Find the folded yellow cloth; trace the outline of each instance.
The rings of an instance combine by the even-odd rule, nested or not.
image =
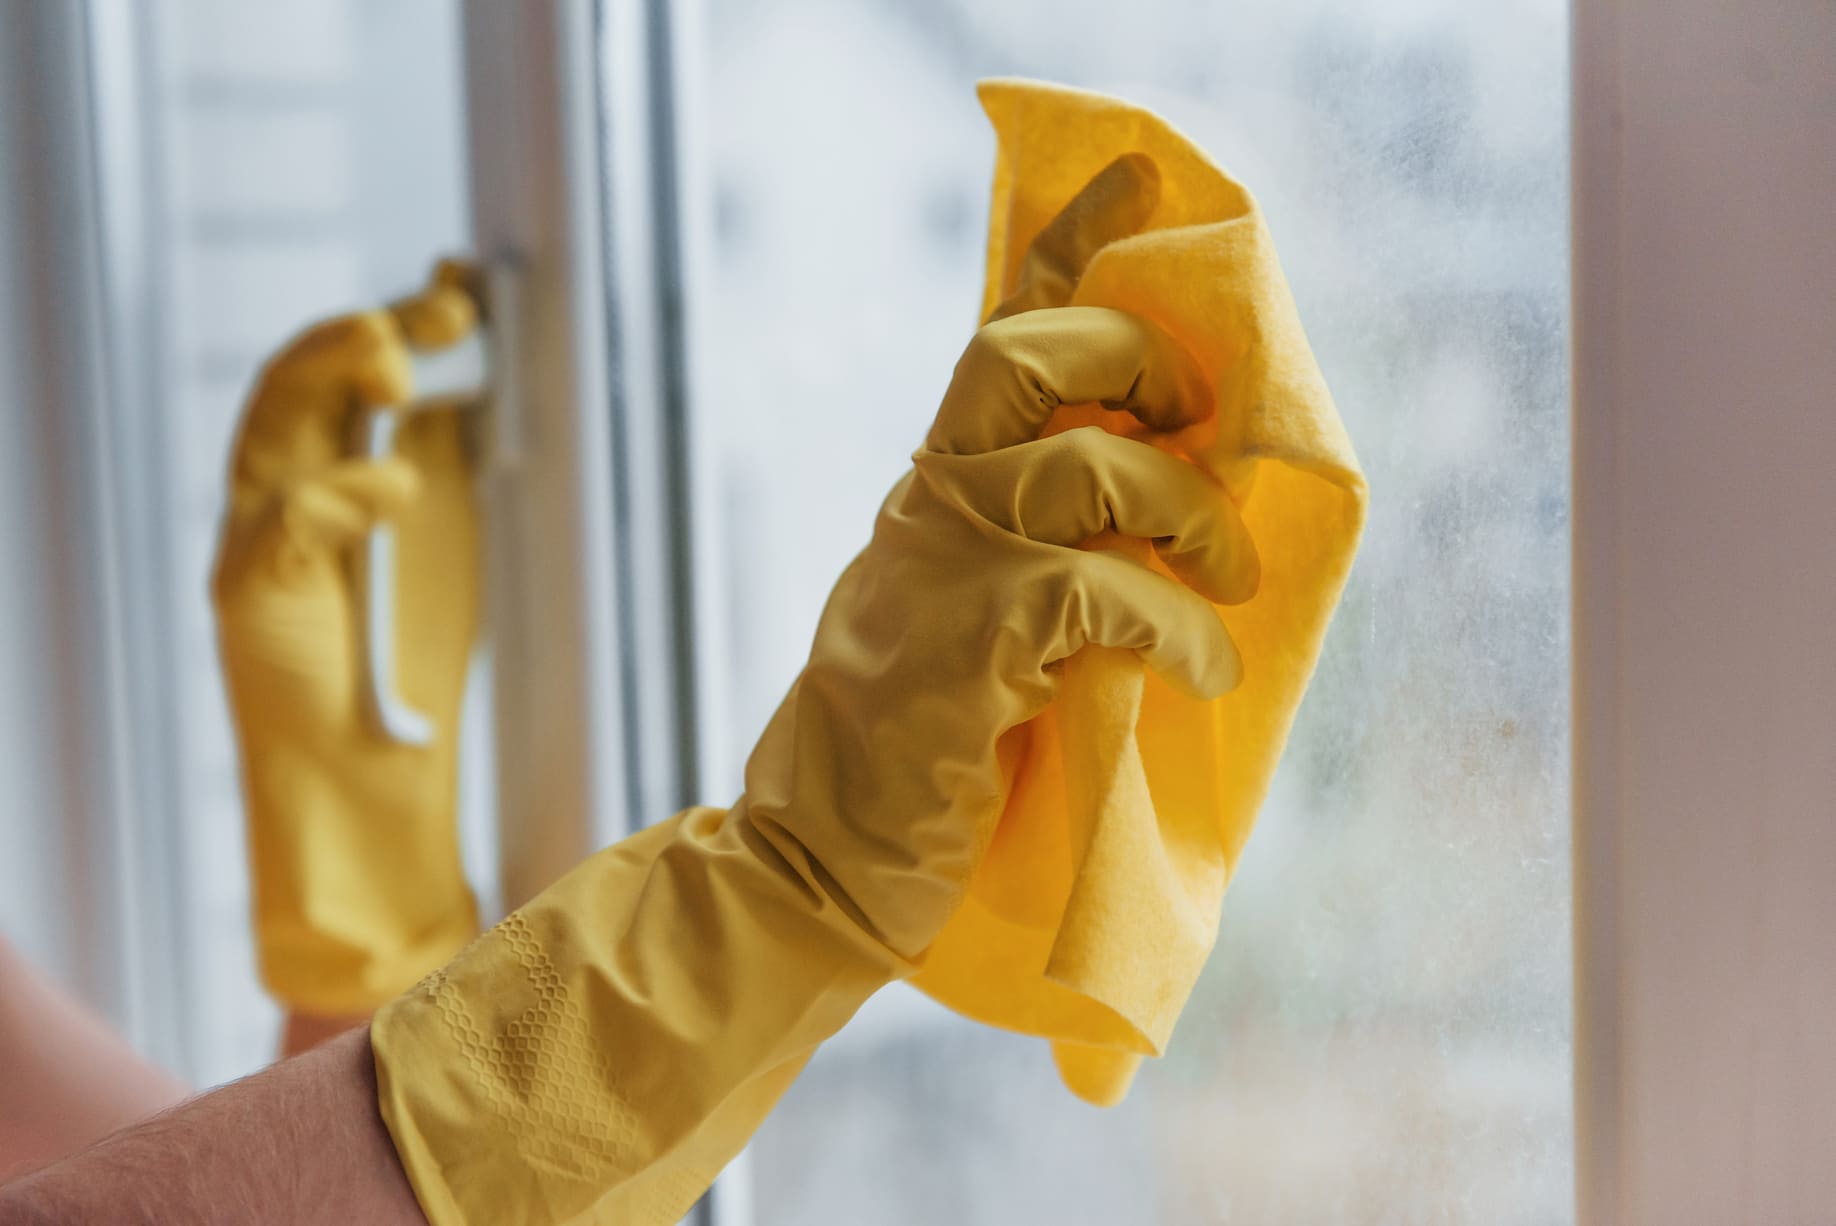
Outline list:
[[[1238,503],[1261,560],[1261,585],[1253,600],[1218,609],[1243,657],[1242,683],[1211,702],[1185,696],[1145,669],[1134,653],[1090,646],[1067,662],[1062,691],[1050,709],[1033,720],[1003,817],[964,903],[930,951],[914,983],[950,1007],[983,1022],[1051,1039],[1062,1077],[1078,1096],[1105,1106],[1123,1097],[1143,1055],[1160,1055],[1215,941],[1224,892],[1269,784],[1355,553],[1365,511],[1366,483],[1304,334],[1263,218],[1248,192],[1170,125],[1146,110],[1096,94],[1019,80],[994,80],[979,89],[998,138],[984,300],[985,315],[1012,293],[1032,238],[1096,173],[1125,152],[1145,153],[1160,171],[1159,203],[1141,232],[1101,249],[1078,282],[1071,304],[1119,308],[1153,321],[1188,348],[1216,392],[1216,417],[1173,436],[1153,436],[1133,417],[1087,405],[1061,408],[1046,434],[1093,422],[1183,455],[1222,481]],[[1165,571],[1149,550],[1139,558]]]

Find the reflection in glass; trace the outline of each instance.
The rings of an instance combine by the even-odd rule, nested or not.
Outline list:
[[[273,1057],[278,1034],[273,1007],[259,988],[250,944],[242,798],[206,589],[233,432],[261,362],[314,319],[386,301],[422,284],[435,257],[459,250],[465,236],[458,7],[453,0],[399,0],[380,6],[353,0],[296,0],[249,6],[240,0],[179,0],[146,8],[151,102],[143,119],[158,198],[135,202],[153,219],[163,281],[152,290],[164,314],[142,323],[161,348],[155,363],[168,379],[147,401],[164,409],[162,453],[147,456],[170,511],[163,564],[170,569],[175,770],[182,827],[173,833],[175,893],[185,904],[175,958],[182,966],[191,1074],[206,1084],[245,1074]],[[123,412],[151,411],[135,400]]]

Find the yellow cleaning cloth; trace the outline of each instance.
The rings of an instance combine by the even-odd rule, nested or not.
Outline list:
[[[411,350],[450,346],[474,328],[476,312],[457,264],[442,264],[428,289],[389,308],[323,321],[297,338],[267,364],[242,419],[231,459],[229,490],[212,585],[222,660],[238,741],[247,806],[255,936],[263,980],[275,998],[292,1011],[332,1016],[367,1013],[448,960],[476,934],[475,904],[463,870],[457,829],[459,717],[479,605],[478,523],[467,422],[458,408],[417,414],[403,425],[392,457],[351,459],[353,430],[372,410],[413,400]],[[381,734],[366,703],[360,543],[384,523],[395,532],[395,691],[435,725],[430,744],[406,746]]]
[[[1216,418],[1173,436],[1150,436],[1134,417],[1089,406],[1061,408],[1046,434],[1093,422],[1184,455],[1224,483],[1239,506],[1261,559],[1261,584],[1253,600],[1218,610],[1242,654],[1244,680],[1234,692],[1209,702],[1183,696],[1144,668],[1135,653],[1091,646],[1069,660],[1058,700],[1028,725],[1025,747],[997,833],[960,907],[912,981],[946,1005],[985,1023],[1051,1039],[1064,1082],[1083,1099],[1106,1106],[1121,1100],[1143,1055],[1160,1055],[1215,941],[1223,895],[1270,781],[1355,552],[1365,511],[1366,483],[1308,344],[1262,217],[1252,197],[1158,115],[1112,98],[1033,82],[994,79],[978,91],[998,138],[983,314],[1012,293],[1031,239],[1092,177],[1123,153],[1143,152],[1160,170],[1160,200],[1142,232],[1101,249],[1077,284],[1071,305],[1117,307],[1154,321],[1195,357],[1216,394]],[[1149,550],[1135,555],[1167,573]]]

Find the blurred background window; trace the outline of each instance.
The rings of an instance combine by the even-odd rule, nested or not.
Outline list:
[[[460,17],[457,0],[298,0],[253,4],[240,0],[160,0],[160,4],[99,3],[87,5],[100,142],[100,209],[135,237],[110,249],[101,275],[120,290],[109,326],[136,356],[134,381],[106,399],[106,428],[140,440],[127,480],[144,487],[142,536],[154,556],[137,560],[147,585],[132,589],[136,623],[151,624],[158,711],[130,722],[137,755],[169,793],[130,797],[137,861],[125,867],[165,911],[125,917],[128,926],[165,925],[165,941],[135,973],[158,978],[170,1012],[142,1027],[139,1040],[199,1085],[250,1073],[274,1056],[278,1021],[253,972],[240,778],[218,665],[208,586],[233,430],[261,363],[312,320],[386,300],[419,286],[436,256],[463,249],[468,237]],[[0,865],[1,931],[54,968],[74,957],[63,934],[92,923],[100,902],[83,894],[32,901],[45,862],[24,857]],[[6,818],[74,822],[70,813]]]
[[[196,960],[198,1074],[207,1084],[257,1067],[272,1057],[276,1030],[271,1006],[252,978],[241,792],[205,591],[232,431],[261,362],[308,322],[401,296],[422,284],[437,256],[463,250],[468,242],[459,17],[455,0],[315,0],[311,3],[249,4],[241,0],[182,0],[148,7],[158,26],[157,125],[170,174],[168,226],[173,291],[170,468],[175,507],[172,538],[179,668],[187,687],[181,759],[190,790],[187,880],[193,883],[187,945]]]
[[[1035,0],[712,0],[685,58],[703,100],[685,139],[705,170],[712,235],[696,344],[706,356],[698,400],[720,556],[700,559],[704,581],[728,596],[706,649],[721,660],[716,801],[736,794],[744,753],[797,672],[832,580],[866,540],[876,507],[918,443],[976,318],[993,144],[972,87],[985,74],[1039,76],[1124,95],[1162,110],[1256,193],[1266,210],[1309,333],[1372,482],[1372,514],[1362,552],[1276,785],[1227,900],[1220,944],[1163,1062],[1151,1063],[1123,1107],[1098,1112],[1059,1086],[1045,1044],[970,1025],[905,989],[884,993],[815,1060],[753,1145],[750,1208],[760,1226],[868,1222],[889,1226],[1162,1223],[1560,1222],[1572,1219],[1567,736],[1567,12],[1562,0],[1216,3]]]

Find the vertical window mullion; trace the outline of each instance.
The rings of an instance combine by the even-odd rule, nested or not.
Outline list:
[[[494,319],[495,432],[514,417],[517,447],[495,449],[487,461],[488,601],[495,700],[497,807],[504,903],[514,907],[627,827],[628,777],[620,688],[618,561],[613,512],[617,501],[608,406],[613,404],[604,290],[591,15],[585,5],[546,0],[514,5],[468,0],[464,7],[474,246],[481,259],[515,279],[514,318]]]

